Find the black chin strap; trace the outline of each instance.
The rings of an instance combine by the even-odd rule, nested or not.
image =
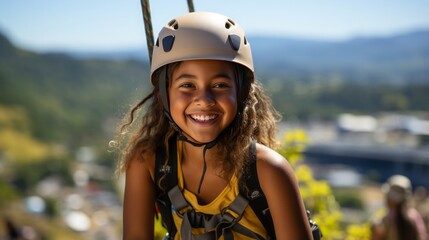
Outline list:
[[[198,143],[190,140],[185,136],[181,130],[174,122],[175,121],[170,121],[170,123],[176,130],[179,133],[178,138],[179,141],[183,141],[189,143],[194,146],[196,147],[200,147],[204,146],[203,151],[203,169],[202,173],[198,187],[198,192],[196,193],[200,194],[201,188],[205,175],[207,167],[206,160],[206,151],[216,145],[218,141],[217,138],[212,141],[205,143]],[[169,115],[168,111],[165,113]],[[171,117],[172,116],[168,117],[171,118]]]
[[[187,142],[196,147],[199,147],[204,146],[203,151],[203,169],[202,173],[198,187],[198,192],[196,193],[200,194],[201,188],[205,175],[207,167],[206,158],[206,151],[216,145],[218,141],[217,138],[207,143],[199,143],[189,140],[178,127],[173,121],[170,121],[170,124],[174,124],[180,131],[177,132],[179,133],[178,140],[181,141]]]

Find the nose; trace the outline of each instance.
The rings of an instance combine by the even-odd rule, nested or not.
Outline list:
[[[198,105],[202,107],[209,107],[214,105],[215,104],[215,100],[213,92],[209,89],[200,89],[195,96],[194,102]]]

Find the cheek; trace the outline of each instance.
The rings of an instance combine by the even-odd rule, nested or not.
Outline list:
[[[188,106],[190,99],[189,95],[177,93],[172,93],[170,90],[169,98],[170,114],[171,114],[173,118],[183,115],[187,106]]]
[[[238,105],[237,98],[235,95],[236,94],[232,94],[225,98],[225,104],[227,105],[228,111],[234,118],[237,113],[238,109]]]

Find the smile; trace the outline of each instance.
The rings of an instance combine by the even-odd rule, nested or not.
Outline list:
[[[207,115],[201,115],[191,114],[193,115],[188,115],[194,120],[203,122],[212,120],[218,117],[218,115],[217,114]]]

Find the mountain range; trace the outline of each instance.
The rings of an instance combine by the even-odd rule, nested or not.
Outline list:
[[[311,75],[321,78],[328,78],[334,75],[348,81],[353,81],[363,83],[372,83],[377,82],[395,84],[405,84],[411,82],[429,83],[429,30],[420,30],[383,37],[363,37],[342,41],[325,41],[280,37],[258,36],[248,36],[254,57],[255,69],[258,75],[271,75],[294,79],[301,78]],[[126,59],[135,59],[147,61],[147,53],[145,42],[142,42],[142,48],[123,51],[101,52],[67,52],[72,56],[83,58]]]

